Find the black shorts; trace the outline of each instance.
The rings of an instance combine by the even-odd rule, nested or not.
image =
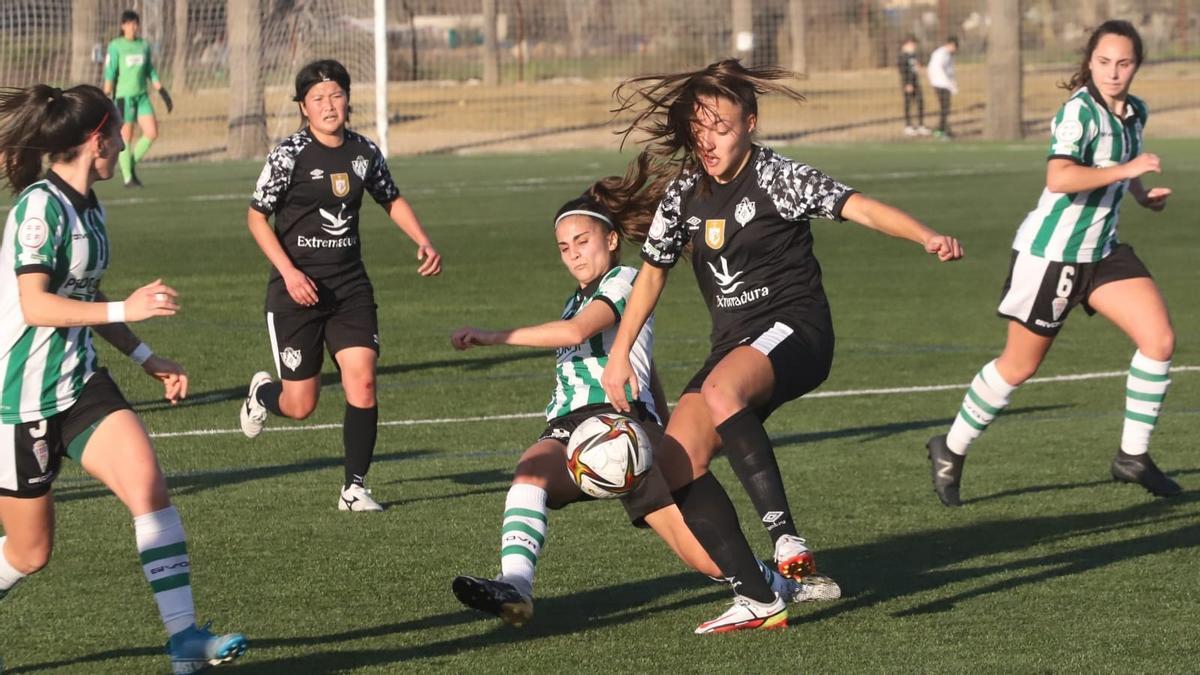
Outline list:
[[[637,487],[629,494],[619,499],[633,525],[642,528],[648,527],[644,519],[647,515],[675,503],[658,462],[653,462],[650,470]],[[572,432],[587,419],[601,413],[617,413],[609,403],[588,405],[548,421],[546,428],[539,437],[537,441],[553,440],[561,443],[565,448]],[[640,402],[632,402],[630,416],[646,426],[660,427],[660,421]],[[571,502],[596,500],[579,490],[578,497]],[[652,433],[656,430],[661,437],[661,429],[646,429]]]
[[[132,408],[104,368],[100,368],[89,378],[75,404],[67,410],[40,421],[10,425],[0,423],[0,496],[23,498],[37,498],[46,494],[57,476],[64,456],[68,456],[78,462],[95,428],[111,413]]]
[[[1095,263],[1070,263],[1053,261],[1022,252],[1013,251],[1009,274],[1005,282],[1001,300],[997,312],[999,316],[1016,321],[1032,332],[1045,337],[1057,336],[1073,306],[1081,305],[1090,316],[1096,312],[1087,302],[1094,290],[1107,283],[1134,278],[1151,277],[1149,271],[1135,254],[1131,246],[1119,243],[1108,256]]]
[[[835,340],[831,321],[827,315],[804,318],[781,318],[768,325],[746,330],[742,339],[722,347],[714,348],[704,363],[684,388],[684,394],[699,392],[708,376],[720,361],[737,347],[750,346],[767,356],[771,363],[775,379],[771,398],[756,411],[764,422],[780,406],[813,390],[826,380],[831,370]]]
[[[333,356],[343,349],[353,347],[364,347],[372,349],[378,354],[380,349],[377,309],[372,292],[364,292],[339,301],[323,301],[312,307],[266,312],[266,319],[278,376],[284,380],[305,380],[320,374],[323,364],[323,347]]]

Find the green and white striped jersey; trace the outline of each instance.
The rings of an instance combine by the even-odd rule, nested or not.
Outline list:
[[[546,411],[548,421],[587,405],[609,402],[600,381],[605,366],[630,294],[638,270],[627,266],[617,266],[608,272],[594,285],[578,290],[568,299],[561,318],[565,320],[573,318],[590,303],[598,301],[609,304],[618,320],[611,326],[579,344],[557,349],[556,384]],[[650,386],[651,361],[653,348],[653,316],[645,322],[630,353],[630,358],[639,386],[639,400],[657,417]]]
[[[1059,262],[1096,262],[1107,256],[1117,243],[1117,227],[1120,203],[1129,183],[1124,180],[1091,191],[1063,194],[1044,188],[1036,208],[1028,214],[1017,233],[1012,247],[1018,251]],[[1084,166],[1103,168],[1128,162],[1141,152],[1143,133],[1148,113],[1145,103],[1139,98],[1128,96],[1123,120],[1107,108],[1100,94],[1089,87],[1080,87],[1061,108],[1052,122],[1052,138],[1049,159],[1065,158]]]
[[[96,356],[89,327],[57,328],[28,326],[24,321],[17,289],[17,275],[36,272],[50,275],[50,292],[77,300],[94,301],[101,278],[109,263],[109,245],[104,224],[104,212],[92,193],[86,199],[52,172],[23,191],[8,215],[0,251],[0,423],[13,424],[41,420],[71,408],[96,367]]]

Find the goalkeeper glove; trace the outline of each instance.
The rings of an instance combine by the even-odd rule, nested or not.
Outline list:
[[[158,91],[167,109],[167,113],[172,113],[174,106],[172,99],[169,94],[166,88],[162,86]]]

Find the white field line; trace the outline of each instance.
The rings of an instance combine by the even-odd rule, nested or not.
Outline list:
[[[970,383],[948,384],[887,388],[820,391],[805,395],[805,399],[897,395],[936,392],[954,390],[965,390]],[[529,412],[467,417],[434,418],[380,421],[379,427],[451,424],[537,418],[544,415],[540,412]],[[1038,384],[1124,377],[1129,371],[1121,370],[1032,378],[1025,384]],[[185,431],[152,433],[151,437],[156,439],[182,437],[228,435],[241,433],[240,429],[199,429]],[[292,432],[339,429],[343,426],[339,422],[325,424],[301,425],[267,428],[266,432]],[[1191,372],[1200,372],[1200,366],[1176,366],[1171,369],[1172,374]]]

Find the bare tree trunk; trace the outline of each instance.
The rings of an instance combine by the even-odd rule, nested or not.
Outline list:
[[[483,81],[485,85],[499,85],[499,60],[497,32],[497,19],[496,0],[482,0],[483,30],[484,43],[483,48]]]
[[[754,43],[753,22],[753,7],[752,0],[732,0],[732,35],[733,43],[730,47],[735,56],[750,64],[753,54]]]
[[[99,70],[93,60],[93,51],[98,44],[103,54],[107,46],[102,40],[97,20],[99,12],[99,0],[73,0],[71,14],[71,50],[70,83],[98,83],[98,74]]]
[[[264,91],[261,73],[260,37],[261,25],[260,0],[227,0],[226,7],[227,32],[229,43],[230,91],[227,142],[227,152],[230,159],[243,159],[264,155],[267,146]]]
[[[179,91],[187,91],[187,73],[189,48],[191,40],[188,31],[189,0],[175,0],[174,9],[174,39],[172,61],[172,77],[171,81],[172,87]]]
[[[581,58],[584,52],[584,29],[586,17],[586,8],[582,6],[581,0],[563,0],[563,7],[567,24],[567,28],[570,38],[570,55],[575,58]]]
[[[1020,0],[988,0],[989,27],[987,61],[987,104],[984,134],[986,138],[1000,140],[1012,140],[1022,138],[1022,61],[1020,49]]]
[[[791,69],[800,76],[807,77],[807,60],[806,56],[807,38],[806,32],[807,24],[806,1],[802,0],[788,0],[791,46]]]

